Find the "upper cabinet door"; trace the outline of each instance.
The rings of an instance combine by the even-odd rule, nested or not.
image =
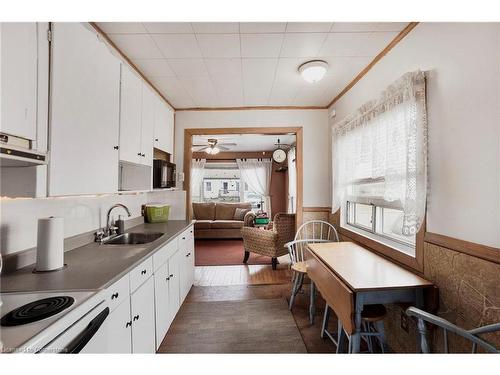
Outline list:
[[[158,97],[156,97],[155,106],[155,138],[154,147],[171,154],[173,153],[173,128],[174,118],[173,111]]]
[[[155,113],[155,95],[147,85],[143,84],[142,91],[142,115],[141,138],[141,163],[152,167],[153,153],[154,127]]]
[[[121,71],[120,108],[120,160],[135,163],[142,163],[144,159],[142,156],[141,143],[142,104],[143,97],[142,88],[143,84],[139,77],[131,71],[128,66],[122,64]]]
[[[37,62],[38,54],[37,23],[0,23],[0,60],[1,71],[0,80],[1,84],[0,125],[1,132],[31,140],[36,140]]]
[[[100,41],[95,33],[81,23],[55,23],[53,27],[52,50],[52,83],[50,137],[49,195],[65,195],[88,194],[114,192],[118,191],[118,154],[120,62],[108,49],[104,42]]]

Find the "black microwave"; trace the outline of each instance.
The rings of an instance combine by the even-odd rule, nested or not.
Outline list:
[[[158,159],[153,159],[153,188],[171,188],[175,187],[176,181],[175,177],[176,175],[176,165],[167,161]]]

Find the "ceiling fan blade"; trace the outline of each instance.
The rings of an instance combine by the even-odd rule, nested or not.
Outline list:
[[[205,150],[211,147],[209,146],[205,146],[197,150],[196,151],[196,152],[200,152]]]
[[[192,147],[205,147],[208,145],[206,144],[193,144]]]
[[[216,146],[221,150],[224,151],[230,150],[230,149],[219,144],[219,145]]]
[[[218,143],[219,147],[220,145],[227,146],[237,146],[237,144],[235,143]]]

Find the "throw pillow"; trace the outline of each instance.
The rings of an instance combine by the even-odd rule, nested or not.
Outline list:
[[[244,216],[245,218],[246,213],[250,211],[249,209],[240,208],[236,208],[235,211],[234,216],[234,220],[243,221],[244,221]]]

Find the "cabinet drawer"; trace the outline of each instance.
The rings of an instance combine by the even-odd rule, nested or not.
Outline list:
[[[193,226],[191,226],[183,232],[178,236],[179,249],[185,249],[188,245],[190,243],[194,241],[194,233]]]
[[[135,268],[130,272],[130,292],[132,293],[141,285],[152,275],[153,271],[153,267],[152,256],[147,259]]]
[[[167,260],[174,254],[177,249],[178,244],[176,239],[173,239],[162,248],[156,252],[153,256],[153,259],[154,271],[158,270],[159,267],[166,263]]]
[[[112,311],[121,304],[122,301],[129,298],[130,293],[129,274],[127,274],[119,280],[109,287],[108,287],[106,291],[108,304],[111,312]]]

